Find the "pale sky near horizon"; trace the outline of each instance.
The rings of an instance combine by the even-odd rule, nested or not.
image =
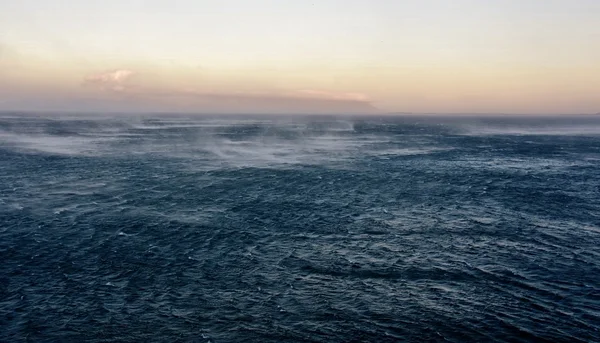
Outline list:
[[[327,0],[315,1],[233,0],[211,1],[107,0],[100,2],[64,0],[0,0],[0,110],[251,112],[255,113],[342,112],[534,113],[547,114],[600,112],[600,0],[506,0],[486,1],[464,0]]]

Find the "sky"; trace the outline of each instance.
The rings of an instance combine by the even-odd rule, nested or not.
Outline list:
[[[0,110],[120,112],[285,113],[385,113],[390,112],[563,114],[600,112],[600,0],[331,0],[310,1],[256,0],[118,0],[90,1],[56,0],[0,0]]]

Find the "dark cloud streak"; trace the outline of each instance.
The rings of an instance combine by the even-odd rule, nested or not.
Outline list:
[[[144,110],[149,106],[164,111],[204,112],[217,113],[312,113],[318,114],[341,113],[369,113],[378,111],[365,97],[357,97],[355,93],[350,94],[314,91],[301,91],[289,93],[268,93],[204,92],[191,89],[174,89],[161,88],[156,85],[148,87],[133,81],[134,71],[126,69],[117,69],[86,76],[83,81],[83,87],[91,87],[104,95],[110,95],[105,101],[127,104],[127,108],[136,107]]]

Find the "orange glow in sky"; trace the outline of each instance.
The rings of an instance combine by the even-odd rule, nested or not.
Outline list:
[[[265,113],[365,113],[393,112],[566,114],[600,112],[600,0],[501,0],[490,2],[470,0],[422,0],[406,1],[384,0],[335,0],[286,2],[270,0],[178,1],[109,0],[97,3],[53,0],[8,0],[0,2],[0,110],[139,111],[159,111]]]

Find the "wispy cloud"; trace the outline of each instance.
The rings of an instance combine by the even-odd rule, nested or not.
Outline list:
[[[322,90],[304,89],[305,90],[300,90],[290,95],[293,96],[306,97],[322,99],[331,100],[356,101],[359,102],[369,102],[369,99],[367,95],[360,93],[337,92],[331,91]]]
[[[188,87],[184,88],[174,88],[152,82],[150,83],[135,71],[127,69],[117,69],[109,71],[95,73],[85,76],[82,84],[86,87],[93,87],[101,92],[117,93],[122,100],[128,98],[133,102],[140,102],[168,106],[172,106],[174,110],[183,109],[190,110],[222,112],[309,113],[371,112],[376,111],[366,95],[358,93],[348,93],[323,90],[304,90],[281,92],[272,91],[262,92],[238,92],[234,91],[224,92],[211,92]]]
[[[84,79],[84,85],[89,86],[97,87],[103,90],[108,90],[118,92],[122,92],[134,88],[134,84],[130,83],[131,78],[135,75],[134,71],[126,69],[119,69],[115,70],[91,74],[86,76]]]

